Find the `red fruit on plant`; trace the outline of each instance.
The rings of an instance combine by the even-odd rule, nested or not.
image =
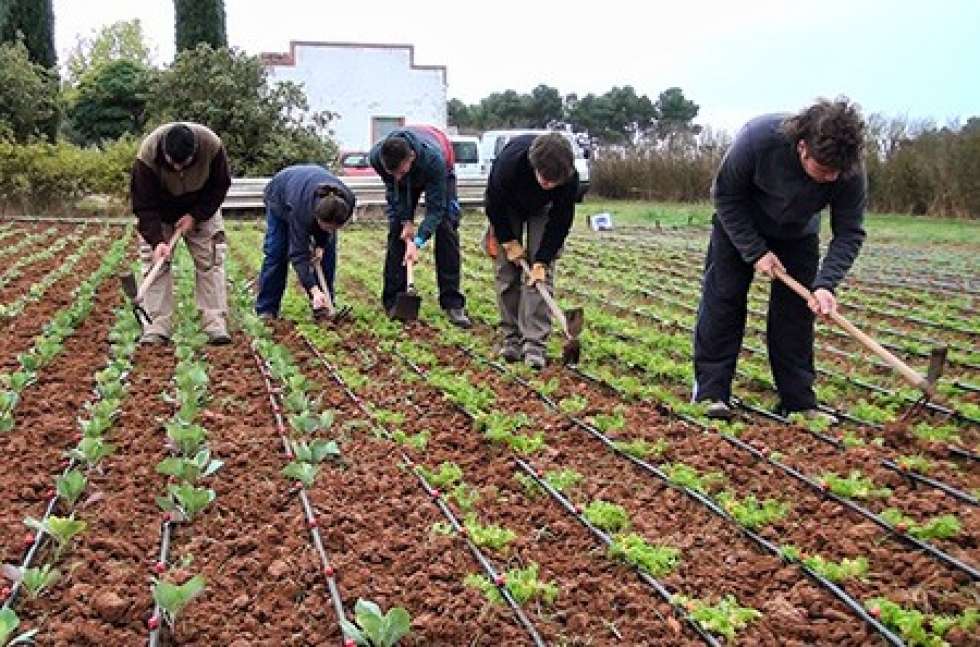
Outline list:
[[[148,628],[152,631],[157,630],[160,625],[160,619],[158,615],[154,615],[149,618],[147,624]]]

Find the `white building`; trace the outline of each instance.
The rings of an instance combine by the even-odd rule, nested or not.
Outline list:
[[[341,150],[365,150],[393,129],[406,124],[426,124],[446,128],[447,75],[445,66],[416,65],[414,61],[414,47],[410,45],[291,41],[289,53],[266,53],[261,56],[273,81],[291,81],[303,84],[312,111],[328,110],[340,116],[331,124]]]

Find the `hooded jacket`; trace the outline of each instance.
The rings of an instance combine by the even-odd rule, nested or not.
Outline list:
[[[446,214],[448,205],[448,182],[453,170],[452,161],[447,159],[439,142],[428,127],[417,127],[409,126],[391,132],[387,137],[399,137],[405,139],[415,156],[411,169],[398,183],[381,163],[381,150],[384,139],[373,146],[369,155],[372,166],[385,183],[389,218],[402,222],[411,222],[414,218],[413,207],[416,202],[412,193],[426,192],[426,214],[417,231],[417,237],[424,241],[430,239]]]
[[[289,235],[288,246],[289,259],[303,287],[308,290],[317,284],[317,275],[311,266],[310,237],[314,238],[317,247],[324,247],[332,234],[325,231],[315,224],[314,207],[318,199],[317,190],[323,186],[332,187],[347,204],[352,214],[357,200],[352,191],[339,179],[320,166],[311,164],[290,166],[277,173],[266,186],[264,193],[265,204],[272,215],[287,223]]]
[[[866,203],[867,178],[863,168],[849,175],[841,175],[835,182],[819,183],[809,177],[803,167],[795,144],[780,129],[787,115],[771,114],[753,119],[744,126],[725,155],[712,185],[712,195],[716,210],[716,218],[746,263],[752,264],[768,251],[766,238],[785,239],[799,238],[820,233],[820,211],[829,205],[833,236],[812,288],[834,289],[844,277],[856,258],[864,241],[863,216]]]
[[[172,170],[164,159],[163,140],[172,123],[163,124],[150,133],[142,142],[131,172],[131,204],[138,221],[138,230],[143,239],[153,247],[164,241],[161,223],[173,224],[184,215],[189,214],[198,222],[210,219],[219,209],[226,196],[231,180],[226,150],[221,140],[213,131],[202,125],[188,122],[187,126],[195,133],[196,151],[189,166],[178,171]]]

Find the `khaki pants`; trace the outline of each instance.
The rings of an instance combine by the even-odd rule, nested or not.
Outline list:
[[[500,329],[504,336],[503,345],[523,349],[524,354],[531,353],[544,354],[546,342],[551,329],[551,314],[547,304],[539,293],[537,287],[527,285],[520,265],[508,261],[501,245],[495,261],[495,287],[500,320]],[[524,222],[512,217],[510,224],[519,241],[524,245],[530,266],[543,238],[549,207]],[[545,285],[550,295],[554,294],[554,277],[556,261],[552,261],[547,271]]]
[[[196,224],[183,237],[195,266],[196,282],[195,289],[196,303],[202,317],[203,330],[207,333],[226,333],[227,300],[224,265],[227,246],[220,209],[211,219]],[[174,304],[173,293],[173,278],[170,261],[167,261],[157,278],[145,293],[144,306],[152,321],[145,329],[145,333],[171,337]],[[144,278],[149,272],[153,263],[151,246],[139,238],[139,252]],[[168,241],[175,229],[172,225],[162,223],[163,234]]]

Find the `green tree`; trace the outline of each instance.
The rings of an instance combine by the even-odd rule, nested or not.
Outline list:
[[[153,71],[141,63],[125,59],[119,59],[102,64],[84,75],[79,85],[76,99],[69,111],[69,118],[75,139],[81,144],[98,144],[108,140],[114,140],[125,134],[139,134],[143,129],[145,122],[145,110]]]
[[[541,84],[534,88],[530,94],[526,95],[525,116],[526,125],[535,128],[546,128],[562,122],[563,118],[563,103],[561,95],[557,89]]]
[[[328,126],[333,115],[326,113],[310,113],[306,97],[301,86],[291,82],[269,83],[268,73],[257,57],[247,55],[236,49],[214,49],[202,43],[196,49],[180,52],[170,68],[162,72],[152,90],[149,102],[151,125],[174,120],[194,121],[208,126],[222,138],[228,151],[233,172],[237,175],[269,175],[290,164],[308,162],[329,165],[336,158],[336,145],[329,136]]]
[[[187,50],[193,50],[200,44],[207,44],[216,49],[227,47],[226,22],[226,17],[223,0],[174,0],[175,10],[175,20],[176,48],[178,53]]]
[[[103,26],[99,31],[88,38],[79,37],[65,64],[68,82],[72,85],[78,85],[86,73],[111,62],[123,60],[130,61],[146,68],[152,67],[152,56],[139,18],[128,21],[118,21],[110,25]]]
[[[684,135],[695,134],[700,131],[700,127],[692,123],[699,111],[699,106],[694,102],[685,98],[682,90],[678,87],[673,87],[661,92],[655,105],[656,129],[658,137],[667,140],[670,148],[674,148]]]
[[[0,45],[0,134],[23,144],[33,138],[51,135],[51,125],[59,123],[60,109],[57,83],[48,70],[30,60],[28,50],[22,41],[11,44],[7,43]]]
[[[447,106],[447,118],[449,125],[455,126],[461,130],[467,129],[471,129],[476,127],[471,109],[464,102],[455,98],[448,101]]]
[[[57,57],[54,42],[54,13],[52,0],[0,0],[0,42],[13,43],[22,37],[30,56],[31,61],[49,70],[57,66]]]

